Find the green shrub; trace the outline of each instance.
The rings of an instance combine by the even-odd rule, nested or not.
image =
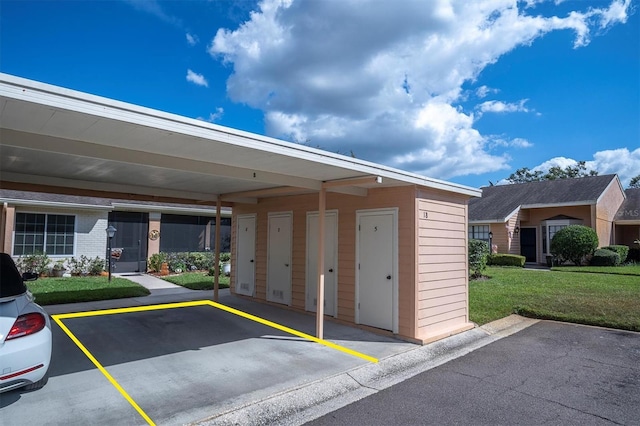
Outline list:
[[[620,264],[620,257],[617,252],[605,249],[596,250],[591,259],[590,264],[593,266],[616,266]]]
[[[478,278],[482,277],[482,273],[485,269],[487,264],[487,258],[489,254],[489,246],[487,242],[479,240],[470,239],[468,243],[468,255],[469,271],[472,278]]]
[[[499,266],[509,266],[524,267],[526,257],[518,255],[506,254],[493,254],[488,256],[487,263],[488,265]]]
[[[160,272],[162,267],[162,263],[166,262],[166,254],[164,253],[156,253],[152,255],[151,255],[148,261],[148,267],[150,272]]]
[[[598,238],[596,232],[592,229],[588,227],[580,225],[571,225],[557,231],[551,241],[550,249],[553,256],[558,259],[560,264],[569,261],[573,262],[575,265],[580,266],[584,258],[595,251],[598,245]]]
[[[45,254],[41,252],[36,252],[36,253],[29,255],[19,257],[19,258],[16,262],[17,267],[22,273],[29,272],[36,273],[40,275],[46,274],[49,272],[49,268],[50,258]]]
[[[616,252],[619,256],[620,258],[620,264],[624,263],[627,259],[629,252],[629,247],[625,245],[610,245],[612,246],[602,247],[602,249],[609,250]]]
[[[101,275],[102,272],[105,271],[106,265],[106,260],[101,258],[97,256],[96,258],[92,259],[89,260],[88,269],[88,274],[96,276],[97,275]]]

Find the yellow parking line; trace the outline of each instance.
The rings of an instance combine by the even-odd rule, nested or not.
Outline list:
[[[129,313],[209,305],[213,307],[288,333],[323,345],[350,355],[355,356],[370,362],[377,363],[378,359],[336,344],[259,317],[210,300],[195,301],[164,304],[81,312],[58,314],[52,315],[52,318],[108,380],[124,397],[145,420],[150,425],[156,425],[151,419],[108,372],[71,331],[63,324],[62,320],[66,319],[87,317],[105,315]]]
[[[58,315],[51,316],[60,327],[71,339],[109,381],[124,397],[145,420],[150,425],[156,426],[155,424],[151,419],[138,405],[119,384],[107,371],[88,350],[62,322]]]

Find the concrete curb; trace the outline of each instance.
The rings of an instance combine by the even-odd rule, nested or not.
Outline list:
[[[215,415],[191,424],[204,426],[219,425],[266,425],[270,424],[289,425],[300,425],[324,415],[410,378],[422,372],[429,370],[524,329],[538,322],[538,320],[512,315],[510,316],[427,345],[418,347],[380,360],[378,364],[369,364],[352,369],[343,373],[274,395],[268,398]]]

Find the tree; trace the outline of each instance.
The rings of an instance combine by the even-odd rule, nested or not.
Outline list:
[[[636,176],[632,178],[631,178],[630,182],[628,186],[629,189],[634,188],[640,188],[640,174]]]
[[[597,176],[598,172],[594,170],[587,171],[586,161],[580,161],[574,166],[570,165],[564,168],[557,166],[551,167],[547,173],[543,173],[541,170],[533,171],[526,167],[519,169],[514,173],[511,174],[507,180],[511,183],[521,183],[530,182],[551,180],[571,178],[576,178],[588,176]]]

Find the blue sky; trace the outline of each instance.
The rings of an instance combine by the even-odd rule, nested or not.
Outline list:
[[[601,173],[618,173],[625,184],[640,172],[640,16],[638,0],[491,0],[387,1],[383,0],[333,1],[288,0],[240,1],[58,1],[0,0],[0,72],[27,78],[300,143],[476,187],[499,181],[520,167],[545,169],[582,160]]]

